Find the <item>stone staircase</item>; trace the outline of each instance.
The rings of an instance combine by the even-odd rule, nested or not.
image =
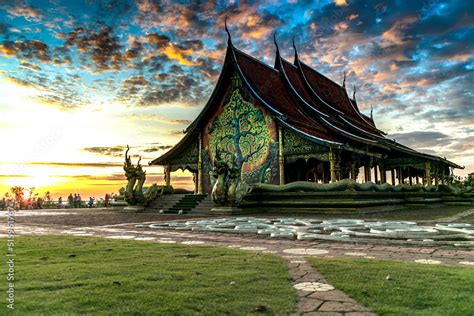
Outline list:
[[[206,215],[209,211],[214,205],[211,198],[206,194],[166,194],[160,196],[147,207],[147,212],[158,212],[162,211],[162,213],[167,214],[180,214],[178,213],[187,214],[191,212],[194,215]]]
[[[161,210],[165,211],[172,207],[173,206],[187,194],[164,194],[159,196],[147,207],[146,211],[149,212],[160,212]]]
[[[186,214],[192,211],[207,195],[205,194],[188,194],[183,197],[175,204],[171,207],[164,211],[165,214]]]
[[[208,195],[203,199],[202,199],[200,203],[192,210],[192,214],[197,214],[195,215],[202,214],[209,214],[209,211],[216,206],[212,199],[210,195]]]

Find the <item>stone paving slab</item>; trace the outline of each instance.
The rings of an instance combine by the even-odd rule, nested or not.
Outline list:
[[[312,315],[316,312],[326,312],[337,313],[339,316],[349,312],[365,312],[369,315],[376,315],[371,313],[369,309],[361,305],[344,293],[336,289],[326,281],[322,275],[304,259],[295,260],[287,257],[288,261],[289,271],[292,277],[294,287],[297,289],[298,299],[294,315]]]

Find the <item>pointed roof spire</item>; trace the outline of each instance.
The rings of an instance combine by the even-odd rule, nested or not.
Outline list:
[[[353,93],[353,100],[357,99],[356,98],[356,86],[354,83],[353,90],[354,88]]]
[[[295,38],[293,35],[292,42],[294,50],[294,65],[297,65],[299,57],[298,56],[297,48],[296,47],[295,42]]]
[[[275,63],[274,68],[279,69],[280,69],[281,65],[281,59],[280,61],[281,55],[280,57],[279,47],[276,38],[276,32],[274,32],[273,35],[274,39],[274,43],[276,47],[276,52]]]
[[[343,80],[342,85],[345,89],[346,85],[345,87],[346,79],[346,72],[344,69],[343,76]]]
[[[231,45],[232,45],[231,35],[227,26],[227,14],[225,17],[225,30],[228,36],[228,44]]]
[[[370,115],[371,120],[373,121],[373,104],[371,104],[371,108]]]
[[[279,49],[276,38],[276,32],[274,32],[273,35],[274,39],[274,43],[276,47],[278,55],[279,53]]]

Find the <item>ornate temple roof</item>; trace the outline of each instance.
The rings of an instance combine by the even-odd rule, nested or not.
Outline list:
[[[461,168],[460,166],[443,158],[418,152],[385,137],[385,133],[377,129],[372,118],[361,113],[356,102],[355,98],[350,98],[345,87],[336,83],[304,63],[299,58],[295,47],[295,61],[291,63],[281,57],[277,44],[275,63],[273,67],[262,62],[234,47],[229,34],[228,45],[221,73],[213,93],[202,111],[186,130],[183,139],[169,151],[149,164],[153,165],[162,165],[175,155],[180,153],[193,141],[198,137],[206,119],[212,115],[216,109],[220,100],[224,97],[225,82],[229,83],[229,79],[233,74],[237,73],[246,88],[255,99],[258,104],[269,110],[279,125],[290,130],[311,141],[334,148],[345,149],[350,151],[367,152],[372,151],[381,156],[393,153],[417,157],[432,161],[440,161],[454,168]]]

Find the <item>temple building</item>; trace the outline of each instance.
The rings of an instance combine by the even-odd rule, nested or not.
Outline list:
[[[300,60],[295,46],[294,62],[283,59],[276,44],[275,66],[271,67],[234,47],[229,33],[228,44],[222,70],[214,90],[203,110],[185,131],[185,135],[174,147],[149,164],[164,166],[166,183],[170,186],[171,172],[181,169],[194,173],[195,193],[211,193],[213,184],[212,169],[216,155],[240,168],[242,180],[248,183],[260,183],[283,184],[296,181],[327,183],[349,178],[377,183],[405,184],[444,184],[452,173],[452,169],[462,167],[443,158],[419,152],[387,138],[385,133],[377,128],[372,117],[363,114],[359,109],[355,93],[349,96],[344,83],[340,85],[329,79]]]

